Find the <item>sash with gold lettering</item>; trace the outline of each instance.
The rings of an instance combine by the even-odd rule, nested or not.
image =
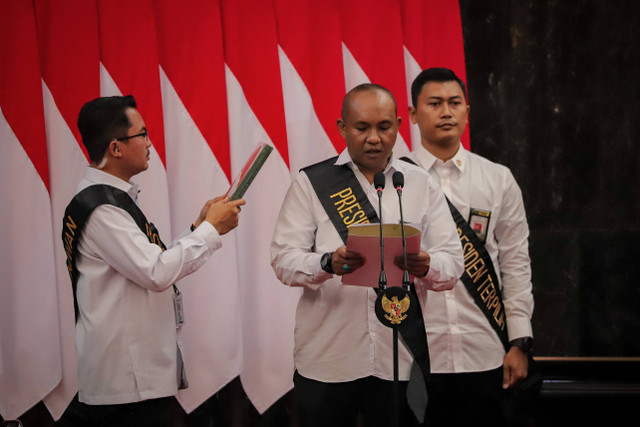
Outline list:
[[[507,327],[498,278],[490,256],[485,246],[454,205],[446,198],[453,218],[456,224],[458,233],[463,249],[465,270],[460,279],[497,334],[507,351],[510,347],[508,339]]]
[[[448,205],[456,225],[463,249],[465,270],[460,279],[463,283],[476,304],[483,313],[498,336],[507,352],[510,348],[508,337],[504,308],[499,287],[499,280],[490,256],[484,244],[449,199],[445,196]],[[413,160],[403,156],[400,160],[417,165]]]
[[[322,205],[346,246],[349,225],[361,223],[379,222],[377,214],[356,178],[352,170],[346,165],[335,165],[337,156],[302,169],[308,177]]]
[[[348,233],[348,226],[359,223],[378,223],[380,219],[350,167],[346,165],[335,165],[336,157],[329,159],[302,169],[307,175],[325,211],[346,245]],[[415,314],[399,325],[398,329],[406,346],[412,354],[425,380],[430,371],[430,363],[428,346],[425,327],[421,307],[417,304]],[[410,288],[415,301],[419,301],[413,282]]]
[[[128,212],[142,231],[146,235],[150,242],[156,244],[163,250],[167,249],[160,238],[157,230],[153,224],[147,221],[146,217],[133,200],[126,192],[109,185],[98,184],[87,187],[78,193],[67,206],[63,220],[62,238],[67,258],[66,263],[72,283],[76,321],[78,317],[78,308],[76,296],[78,273],[75,263],[78,249],[78,243],[88,219],[95,208],[104,204],[110,204],[118,207]]]

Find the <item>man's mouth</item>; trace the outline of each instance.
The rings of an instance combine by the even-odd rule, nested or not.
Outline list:
[[[450,129],[456,126],[456,124],[451,122],[444,122],[437,125],[438,128]]]

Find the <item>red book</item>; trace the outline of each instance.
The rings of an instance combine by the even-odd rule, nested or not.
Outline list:
[[[346,249],[359,253],[365,258],[365,264],[350,273],[342,275],[343,284],[371,287],[377,287],[381,268],[380,257],[380,223],[372,224],[357,224],[349,227]],[[403,256],[402,231],[400,224],[383,224],[384,250],[384,267],[387,280],[387,286],[402,286],[402,281],[404,270],[395,265],[394,258]],[[407,253],[416,253],[420,252],[421,234],[419,230],[412,226],[404,224]],[[410,275],[410,281],[414,276]]]

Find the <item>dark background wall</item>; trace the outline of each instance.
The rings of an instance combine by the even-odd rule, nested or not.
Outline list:
[[[469,90],[471,145],[472,150],[511,169],[523,192],[531,232],[530,245],[536,306],[533,321],[537,356],[640,356],[640,291],[637,241],[640,237],[640,188],[637,183],[640,157],[640,2],[583,0],[491,1],[460,0]]]

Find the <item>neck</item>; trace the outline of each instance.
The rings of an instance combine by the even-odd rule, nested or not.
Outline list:
[[[375,173],[379,172],[383,172],[382,171],[370,172],[362,171],[361,169],[361,171],[369,183],[372,184],[374,180],[374,177]]]
[[[101,168],[98,167],[98,165],[92,163],[90,166],[103,172],[114,176],[128,183],[132,176],[125,174],[120,171],[116,170],[115,168],[109,167],[109,164],[108,164]]]
[[[374,180],[374,175],[379,172],[384,172],[385,168],[373,169],[366,169],[356,163],[356,165],[358,169],[364,176],[367,180],[368,182],[372,184]]]
[[[422,140],[422,146],[434,156],[444,162],[454,157],[458,151],[460,147],[460,142],[456,141],[455,143],[445,144],[439,144],[431,143],[428,141]]]

